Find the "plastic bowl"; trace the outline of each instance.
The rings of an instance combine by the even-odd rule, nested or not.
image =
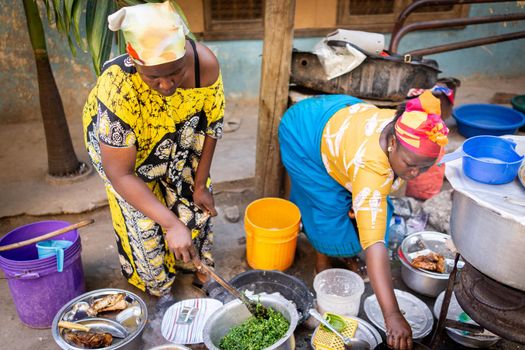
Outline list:
[[[457,122],[459,134],[467,138],[480,135],[489,135],[498,136],[511,134],[515,134],[519,128],[525,124],[525,115],[517,111],[507,107],[489,104],[465,104],[454,109],[453,115]]]
[[[511,99],[511,103],[514,109],[522,113],[523,114],[525,114],[525,95],[519,95],[517,96],[516,96]],[[525,131],[525,126],[521,126],[520,131]]]
[[[327,269],[316,276],[313,284],[317,297],[317,302],[320,313],[330,312],[346,316],[358,316],[361,298],[365,288],[363,279],[357,274],[351,271],[343,269]]]
[[[521,164],[525,157],[516,152],[516,144],[513,140],[494,136],[477,136],[468,139],[463,144],[461,148],[442,157],[440,162],[444,163],[462,158],[462,169],[464,174],[473,180],[482,183],[494,185],[504,184],[513,181],[517,174]]]
[[[525,113],[525,95],[519,95],[517,96],[516,96],[511,99],[511,103],[514,108],[515,109],[522,113]]]

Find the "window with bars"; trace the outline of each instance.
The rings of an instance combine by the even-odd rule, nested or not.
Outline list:
[[[204,0],[205,24],[205,28],[207,36],[213,37],[214,35],[227,38],[229,36],[235,37],[250,36],[256,36],[261,34],[263,30],[263,18],[264,0]]]
[[[351,29],[356,29],[374,31],[390,32],[398,16],[405,7],[415,0],[338,0],[338,5],[337,22],[338,26]],[[439,19],[459,18],[468,15],[468,6],[464,5],[447,5],[431,6],[427,5],[419,8],[410,15],[407,22],[416,21],[423,21]]]

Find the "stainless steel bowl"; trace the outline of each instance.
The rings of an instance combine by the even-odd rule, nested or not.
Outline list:
[[[210,317],[206,323],[203,332],[204,342],[207,348],[211,350],[219,350],[218,345],[220,341],[232,328],[241,324],[252,316],[243,303],[239,300],[235,300],[226,304]],[[264,350],[276,349],[290,350],[295,348],[295,340],[293,335],[299,319],[299,316],[295,307],[291,302],[279,296],[262,294],[257,296],[257,300],[265,306],[270,307],[279,312],[291,323],[286,334],[277,342],[273,345]]]
[[[127,328],[129,335],[123,339],[115,339],[115,343],[108,347],[101,348],[105,350],[140,350],[142,343],[142,336],[148,317],[147,307],[143,300],[135,294],[126,290],[111,288],[107,289],[101,289],[89,292],[79,296],[69,302],[60,309],[53,320],[52,327],[53,338],[59,347],[64,350],[82,350],[82,348],[77,347],[66,342],[63,337],[58,326],[58,322],[63,320],[65,315],[73,309],[76,304],[85,302],[89,303],[94,299],[111,294],[125,293],[127,302],[140,306],[141,314],[137,319],[137,323],[135,327]],[[111,320],[115,320],[117,312],[113,313],[109,313],[103,316]]]
[[[471,348],[488,348],[497,343],[501,338],[498,336],[492,334],[474,335],[447,326],[446,331],[450,338],[459,344]],[[447,314],[447,319],[458,320],[460,315],[463,311],[456,298],[453,292]],[[436,299],[433,310],[435,316],[438,320],[440,314],[445,292],[442,292]],[[477,325],[473,320],[471,322]]]
[[[399,254],[402,265],[401,271],[401,275],[404,282],[409,288],[425,296],[436,297],[447,287],[449,275],[453,264],[454,254],[447,249],[445,240],[451,237],[442,233],[430,231],[424,231],[422,232],[414,233],[406,237],[403,241],[399,249],[401,254]],[[429,249],[444,256],[447,262],[447,269],[446,273],[438,273],[416,269],[410,265],[412,255],[425,249]]]

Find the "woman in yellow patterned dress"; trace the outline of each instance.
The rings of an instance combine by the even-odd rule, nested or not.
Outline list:
[[[329,257],[352,257],[364,249],[370,282],[377,297],[385,320],[388,345],[395,349],[412,349],[411,329],[401,312],[394,295],[390,270],[390,264],[385,243],[388,239],[388,224],[393,212],[388,197],[389,193],[399,187],[401,180],[413,179],[435,163],[447,141],[448,130],[441,118],[441,101],[448,111],[443,111],[446,116],[450,109],[453,91],[443,87],[436,87],[432,90],[425,90],[419,97],[409,100],[398,110],[378,108],[353,97],[344,95],[327,95],[306,99],[292,106],[284,115],[279,126],[279,139],[282,161],[291,179],[291,191],[290,198],[300,209],[306,236],[317,252],[316,267],[317,273],[331,267]],[[355,227],[351,218],[354,214],[357,222]]]
[[[179,16],[169,2],[138,5],[121,9],[108,18],[110,30],[122,30],[127,43],[128,53],[107,62],[84,108],[83,121],[86,147],[93,164],[105,182],[117,243],[122,272],[131,284],[153,295],[159,296],[168,295],[175,278],[175,267],[194,270],[194,264],[202,260],[207,264],[214,265],[211,254],[212,236],[210,229],[210,216],[216,216],[209,175],[210,167],[217,139],[221,137],[224,108],[224,94],[218,61],[212,52],[205,46],[186,39],[187,30]],[[197,280],[206,281],[206,275],[196,273]]]

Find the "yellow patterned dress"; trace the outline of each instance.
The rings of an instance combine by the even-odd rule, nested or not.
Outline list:
[[[91,160],[106,186],[122,271],[130,283],[151,294],[160,296],[168,293],[175,278],[175,265],[182,268],[191,268],[175,260],[173,253],[169,250],[161,227],[125,201],[114,189],[105,174],[101,163],[99,142],[115,147],[136,147],[137,155],[134,174],[145,182],[158,199],[174,212],[191,231],[195,246],[205,263],[212,264],[211,247],[213,239],[209,217],[193,203],[193,185],[205,137],[221,138],[222,132],[222,123],[224,111],[224,95],[221,75],[211,86],[186,89],[177,89],[174,95],[166,97],[151,89],[140,78],[128,55],[122,55],[106,63],[96,85],[90,93],[83,112],[83,122],[85,142]]]

